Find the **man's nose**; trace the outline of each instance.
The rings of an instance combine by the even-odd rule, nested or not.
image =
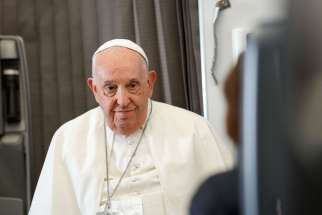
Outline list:
[[[127,106],[129,104],[130,100],[129,95],[127,90],[123,88],[119,88],[116,95],[117,103],[121,106]]]

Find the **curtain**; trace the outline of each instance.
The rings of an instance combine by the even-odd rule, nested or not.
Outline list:
[[[157,71],[158,76],[153,99],[185,108],[200,114],[202,113],[201,79],[199,52],[198,13],[197,0],[72,0],[0,0],[0,35],[19,35],[24,39],[27,57],[31,90],[32,122],[32,183],[34,188],[39,174],[52,136],[56,129],[65,122],[96,106],[94,99],[86,84],[86,79],[91,75],[91,56],[98,46],[108,40],[115,38],[127,38],[135,41],[143,47],[149,57],[150,68]]]

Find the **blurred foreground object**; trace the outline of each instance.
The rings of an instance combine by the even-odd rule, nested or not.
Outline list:
[[[242,139],[242,206],[243,214],[252,215],[274,214],[279,215],[290,214],[294,215],[307,214],[322,214],[322,197],[322,72],[322,23],[322,1],[304,1],[295,0],[290,3],[290,15],[289,20],[279,23],[263,25],[255,32],[249,36],[245,60],[243,83],[241,141]]]

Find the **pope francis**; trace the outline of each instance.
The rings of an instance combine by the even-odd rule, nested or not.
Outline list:
[[[207,121],[198,115],[183,109],[151,100],[156,76],[156,71],[149,71],[149,64],[148,59],[143,49],[132,41],[121,39],[115,39],[105,43],[97,49],[92,58],[92,77],[88,79],[88,85],[94,95],[99,106],[64,124],[54,134],[37,186],[29,213],[31,215],[96,215],[100,214],[149,215],[183,215],[188,213],[190,198],[201,181],[213,173],[226,170],[231,165],[231,156],[229,152],[218,140],[211,129]]]

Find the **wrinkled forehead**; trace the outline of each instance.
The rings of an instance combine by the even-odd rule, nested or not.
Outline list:
[[[93,60],[93,66],[97,67],[98,66],[102,65],[115,67],[120,66],[120,67],[125,65],[130,67],[132,66],[134,67],[138,65],[141,66],[143,65],[147,66],[146,63],[145,59],[138,53],[137,52],[127,48],[115,46],[116,47],[111,47],[96,54],[94,59]]]
[[[97,58],[101,56],[105,56],[111,58],[113,58],[113,56],[136,56],[136,58],[140,58],[144,63],[145,61],[145,60],[143,56],[139,53],[131,49],[124,47],[118,46],[114,46],[99,52],[94,55],[95,58]],[[108,60],[107,58],[106,60]]]
[[[137,75],[140,76],[145,73],[148,73],[147,65],[141,55],[134,51],[130,49],[123,47],[112,47],[96,54],[96,56],[93,60],[93,77],[95,73],[100,73],[100,76],[104,75],[103,73],[108,73],[109,75],[119,73],[127,74],[129,77]]]
[[[110,53],[114,55],[117,54],[119,55],[124,54],[128,54],[135,55],[141,58],[144,63],[148,66],[147,58],[140,53],[135,50],[126,47],[118,46],[112,46],[114,47],[110,47],[99,52],[95,52],[93,56],[93,60],[99,56],[103,54]]]
[[[92,75],[93,77],[97,69],[103,67],[107,68],[126,67],[143,67],[142,70],[144,70],[148,71],[148,67],[144,58],[144,57],[137,52],[131,49],[124,47],[116,46],[114,46],[107,49],[101,51],[95,54],[94,55],[92,61]]]

